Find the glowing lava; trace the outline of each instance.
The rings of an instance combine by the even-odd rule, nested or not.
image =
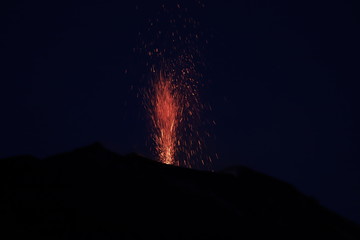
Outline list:
[[[153,141],[156,154],[159,161],[163,163],[191,168],[198,165],[198,157],[201,157],[203,146],[203,141],[201,137],[201,129],[197,127],[200,120],[200,109],[204,107],[199,101],[195,80],[182,72],[191,72],[183,70],[182,65],[177,65],[182,71],[173,70],[177,68],[173,64],[169,64],[161,68],[162,70],[156,71],[153,69],[152,73],[156,73],[155,77],[151,84],[150,88],[145,92],[145,106],[149,114],[151,121],[151,134]],[[204,159],[201,159],[201,164],[205,165]]]
[[[139,52],[146,56],[146,67],[152,75],[149,84],[142,93],[145,107],[151,121],[151,147],[160,162],[190,168],[200,168],[205,167],[210,169],[212,160],[205,143],[210,137],[209,127],[213,124],[203,116],[210,108],[200,102],[200,87],[204,85],[203,77],[200,71],[204,68],[203,57],[201,51],[207,43],[201,30],[199,21],[189,9],[203,8],[204,4],[200,0],[188,6],[171,3],[162,4],[156,13],[149,20],[145,31],[139,32],[140,42]]]
[[[153,95],[150,100],[151,102],[150,115],[154,129],[153,138],[156,145],[155,147],[160,161],[166,164],[180,165],[175,160],[176,145],[178,144],[177,129],[179,125],[181,114],[180,100],[173,84],[172,78],[166,76],[161,72],[153,84]]]

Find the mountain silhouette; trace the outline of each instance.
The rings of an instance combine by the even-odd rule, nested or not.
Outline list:
[[[358,225],[321,206],[316,200],[301,193],[292,186],[274,178],[241,166],[229,168],[219,172],[211,172],[188,169],[159,163],[135,154],[122,156],[108,150],[97,143],[80,149],[42,159],[29,156],[19,156],[0,160],[1,196],[0,205],[2,225],[1,239],[190,239],[310,239],[360,239],[360,229]]]

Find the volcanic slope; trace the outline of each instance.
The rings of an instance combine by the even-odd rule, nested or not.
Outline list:
[[[221,172],[210,172],[187,169],[159,163],[134,154],[121,156],[106,149],[99,144],[94,144],[80,149],[43,159],[39,159],[29,156],[20,156],[0,160],[1,195],[0,199],[1,239],[161,239],[296,239],[360,239],[359,226],[322,207],[313,199],[300,193],[291,185],[244,167],[233,167]]]

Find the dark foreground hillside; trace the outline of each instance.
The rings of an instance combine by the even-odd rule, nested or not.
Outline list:
[[[164,165],[136,155],[120,156],[105,149],[99,143],[84,148],[44,159],[23,156],[0,160],[1,195],[0,199],[1,233],[0,239],[179,239],[285,239],[290,240],[299,239],[360,239],[359,227],[322,207],[314,200],[300,193],[293,186],[243,167],[232,168],[220,173],[205,172]]]

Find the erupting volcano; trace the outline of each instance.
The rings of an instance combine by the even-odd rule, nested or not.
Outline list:
[[[150,133],[152,141],[152,149],[159,161],[163,163],[191,168],[196,167],[212,168],[207,164],[212,162],[210,155],[204,148],[206,138],[210,136],[207,125],[212,122],[202,118],[204,112],[209,108],[201,102],[199,90],[203,79],[200,67],[204,65],[201,50],[203,45],[203,39],[198,20],[186,8],[178,4],[162,5],[157,15],[150,19],[145,32],[139,34],[142,40],[140,50],[147,58],[146,64],[150,74],[150,79],[144,92],[145,107],[150,119]]]
[[[153,95],[151,99],[151,106],[149,109],[154,130],[153,139],[156,145],[156,150],[160,161],[166,164],[180,165],[176,161],[174,157],[176,149],[176,145],[179,145],[179,141],[177,133],[177,129],[181,120],[182,110],[180,103],[180,99],[178,96],[177,90],[174,86],[171,77],[167,77],[161,72],[154,82],[153,88]]]
[[[196,81],[185,74],[176,74],[178,71],[170,71],[160,70],[159,72],[155,71],[155,75],[148,90],[145,95],[145,105],[151,121],[151,137],[157,158],[162,163],[188,167],[190,168],[195,166],[201,156],[201,152],[203,148],[204,141],[201,136],[199,127],[200,113],[203,106],[200,102],[197,90]],[[205,165],[205,161],[201,159],[200,161],[202,165]]]

